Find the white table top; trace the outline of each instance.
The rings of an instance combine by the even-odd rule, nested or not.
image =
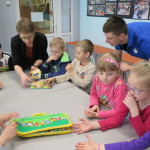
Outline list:
[[[53,86],[53,89],[48,90],[46,89],[37,90],[31,89],[23,89],[18,81],[19,80],[13,80],[14,77],[16,79],[16,75],[14,72],[10,74],[6,73],[1,76],[0,77],[4,83],[4,88],[0,92],[1,98],[0,113],[5,113],[13,111],[18,111],[21,117],[25,117],[33,115],[31,114],[42,113],[52,114],[55,113],[68,113],[71,119],[75,123],[77,123],[79,118],[85,117],[83,113],[86,108],[88,107],[90,96],[84,92],[70,83],[68,82]],[[12,141],[8,143],[5,147],[6,150],[29,150],[27,149],[36,150],[46,149],[61,150],[59,149],[66,150],[75,150],[75,144],[80,141],[86,141],[85,134],[78,135],[74,133],[69,134],[49,136],[38,137],[26,138],[15,137]],[[122,141],[126,140],[135,135],[135,132],[131,126],[128,121],[120,127],[103,132],[98,130],[93,131],[86,133],[89,135],[97,142],[102,143],[106,143]]]
[[[15,71],[10,71],[12,72],[6,72],[0,73],[0,81],[4,82],[3,83],[3,86],[1,90],[0,89],[0,94],[3,98],[4,100],[6,97],[6,95],[11,97],[15,95],[17,97],[21,95],[22,96],[29,95],[27,96],[35,95],[39,95],[51,92],[62,90],[66,88],[69,88],[75,86],[69,82],[59,83],[61,84],[55,84],[54,87],[56,88],[48,89],[44,89],[46,90],[41,89],[37,89],[23,88],[21,85],[19,76],[17,75]]]

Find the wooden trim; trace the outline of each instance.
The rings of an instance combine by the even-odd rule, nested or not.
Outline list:
[[[126,62],[134,64],[135,63],[142,60],[142,59],[132,56],[127,53],[123,52],[122,56],[122,60]],[[94,45],[94,52],[99,54],[103,54],[107,52],[113,52],[116,50],[108,48],[101,46],[98,45]],[[67,44],[74,46],[76,46],[79,41],[76,41],[72,42],[67,42]]]

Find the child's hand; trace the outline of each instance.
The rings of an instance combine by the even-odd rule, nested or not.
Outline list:
[[[84,113],[87,117],[92,118],[98,118],[98,114],[99,116],[98,111],[96,112],[90,109],[87,110],[86,109]]]
[[[68,63],[70,64],[67,64],[66,68],[65,68],[68,73],[73,73],[74,69],[73,71],[73,67],[72,64]]]
[[[2,88],[2,82],[0,80],[0,88]]]
[[[132,117],[135,117],[139,115],[139,108],[137,103],[135,99],[131,93],[132,92],[128,92],[124,100],[123,101],[123,102],[129,109]]]
[[[46,79],[46,82],[49,83],[56,82],[56,79],[57,78],[54,77]]]
[[[89,140],[86,142],[80,142],[75,145],[76,149],[79,150],[98,150],[99,145],[96,143],[95,142],[90,136],[86,135],[86,138]],[[102,150],[101,148],[100,150]]]
[[[47,59],[47,63],[48,63],[53,60],[57,60],[59,58],[56,56],[52,55]]]
[[[98,112],[100,110],[98,105],[95,105],[91,108],[89,109],[93,112]]]
[[[5,126],[5,122],[8,121],[13,118],[19,117],[19,114],[16,112],[10,112],[12,113],[4,114],[0,114],[0,126],[3,128],[7,127]]]
[[[130,92],[128,92],[123,102],[129,109],[130,110],[138,107],[137,104],[137,102],[136,102],[134,97],[132,96]]]
[[[78,134],[82,133],[95,129],[99,129],[100,127],[99,123],[97,122],[91,122],[86,119],[82,119],[84,118],[78,120],[83,121],[79,123],[74,123],[73,128],[75,129],[72,131]]]
[[[6,127],[3,131],[0,136],[0,145],[3,146],[14,137],[16,136],[17,132],[16,126],[17,128],[17,123],[16,122],[12,122],[11,124]]]

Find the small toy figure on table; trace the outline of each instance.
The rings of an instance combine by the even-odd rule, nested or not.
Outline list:
[[[30,71],[30,75],[29,75],[31,79],[40,79],[41,77],[41,70],[37,68],[38,69],[32,70]]]
[[[47,89],[52,88],[53,84],[54,83],[48,83],[44,80],[39,80],[41,77],[41,70],[37,68],[36,70],[31,70],[30,73],[30,78],[34,80],[35,81],[31,82],[30,87],[33,88],[39,88],[37,89],[42,88]]]

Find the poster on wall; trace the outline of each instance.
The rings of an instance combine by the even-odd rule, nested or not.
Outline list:
[[[143,20],[150,19],[150,10],[149,12],[150,4],[150,0],[87,0],[87,16],[107,17],[111,17],[109,16],[115,15],[119,16],[123,18],[139,19]]]

